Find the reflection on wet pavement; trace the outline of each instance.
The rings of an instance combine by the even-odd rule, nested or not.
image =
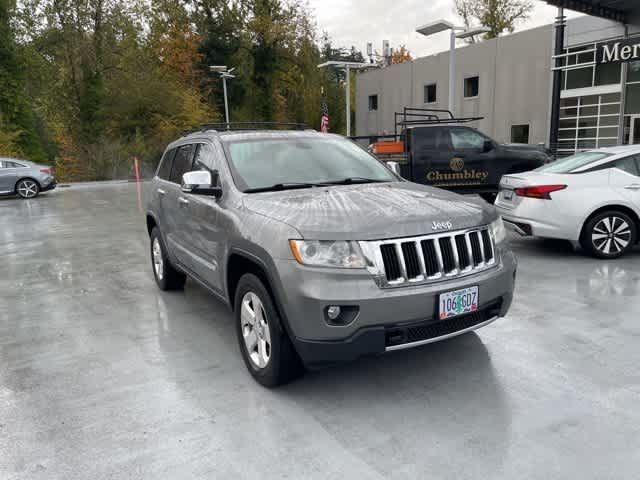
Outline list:
[[[0,478],[40,479],[131,478],[292,478],[597,479],[635,478],[640,465],[640,350],[636,342],[640,334],[640,250],[618,261],[602,262],[583,256],[562,242],[512,239],[519,263],[516,299],[510,316],[478,332],[449,341],[310,373],[298,382],[272,392],[259,387],[246,372],[238,351],[231,317],[227,308],[190,281],[184,292],[159,293],[151,277],[146,230],[134,184],[60,189],[28,202],[5,198],[0,205]]]

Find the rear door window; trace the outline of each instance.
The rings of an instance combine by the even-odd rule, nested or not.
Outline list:
[[[414,151],[431,150],[450,150],[449,136],[446,129],[435,127],[426,127],[424,128],[417,128],[412,131],[412,135]]]
[[[166,151],[162,159],[158,171],[157,176],[162,179],[169,181],[171,171],[173,164],[174,157],[177,149],[172,149],[167,151]]]
[[[170,181],[177,184],[181,184],[183,176],[187,172],[191,171],[193,155],[193,145],[190,144],[179,147],[177,151],[174,159],[170,177]]]

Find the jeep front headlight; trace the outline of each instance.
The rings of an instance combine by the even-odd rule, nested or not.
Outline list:
[[[506,229],[502,217],[498,217],[498,219],[491,223],[490,228],[493,234],[494,240],[497,245],[505,241],[507,236],[506,233]]]
[[[342,268],[358,269],[365,268],[366,262],[361,250],[357,242],[351,241],[329,241],[307,240],[289,240],[290,246],[293,256],[300,264],[310,266]]]

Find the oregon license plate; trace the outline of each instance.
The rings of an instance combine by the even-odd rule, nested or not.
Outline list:
[[[440,294],[439,307],[439,318],[442,320],[452,317],[467,314],[478,310],[478,286],[474,286],[459,290]]]

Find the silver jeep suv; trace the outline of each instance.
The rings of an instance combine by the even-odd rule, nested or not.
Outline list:
[[[308,368],[316,368],[369,355],[423,345],[472,331],[505,315],[511,305],[517,263],[506,242],[504,225],[493,207],[477,199],[405,181],[350,140],[339,136],[307,131],[218,131],[205,129],[180,138],[167,147],[151,185],[147,213],[153,270],[158,286],[164,290],[183,288],[187,275],[232,307],[241,353],[250,372],[263,386],[274,386],[290,380]]]

